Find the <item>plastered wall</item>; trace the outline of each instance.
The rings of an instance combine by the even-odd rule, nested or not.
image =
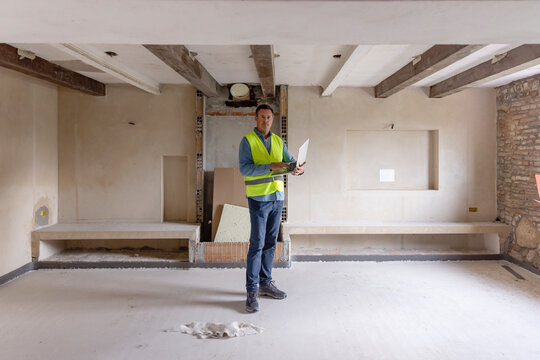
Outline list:
[[[0,231],[0,276],[14,270],[31,261],[31,233],[34,228],[34,214],[40,207],[45,206],[49,209],[48,216],[49,225],[57,222],[58,197],[57,106],[57,87],[46,82],[26,76],[10,70],[0,68]]]
[[[311,138],[305,176],[289,178],[289,222],[371,221],[494,221],[496,217],[496,112],[495,90],[491,89],[469,89],[441,99],[429,99],[421,88],[409,88],[386,99],[375,99],[369,89],[355,88],[338,88],[331,97],[320,97],[320,89],[315,87],[289,87],[289,147],[294,154],[306,138]],[[359,173],[351,174],[351,169],[347,167],[347,155],[346,135],[349,130],[391,131],[402,130],[438,130],[438,190],[348,190],[347,176],[363,176]],[[476,207],[479,212],[469,212],[469,207]],[[359,162],[363,157],[358,153]]]
[[[187,200],[176,209],[187,216],[187,221],[195,222],[195,117],[195,89],[190,86],[163,86],[161,95],[156,96],[130,86],[107,86],[107,96],[95,97],[66,89],[59,89],[59,222],[126,221],[161,221],[163,209],[162,190],[162,156],[177,156],[186,157]]]

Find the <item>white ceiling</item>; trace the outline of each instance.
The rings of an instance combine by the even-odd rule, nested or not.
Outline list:
[[[321,86],[329,81],[330,77],[336,72],[343,63],[344,58],[334,58],[333,56],[339,54],[345,54],[348,50],[350,46],[336,45],[300,45],[296,46],[288,45],[276,45],[274,49],[275,53],[281,55],[275,59],[276,84],[288,84],[294,86]]]
[[[344,55],[348,53],[352,46],[342,45],[329,46],[303,45],[274,45],[274,52],[280,56],[275,58],[276,84],[286,84],[294,86],[326,86],[344,62]],[[428,45],[365,45],[367,51],[355,64],[352,71],[340,85],[346,87],[373,87],[409,62],[416,56],[422,53],[435,44]],[[224,46],[220,45],[191,45],[189,49],[197,53],[196,58],[220,83],[224,84],[237,82],[258,83],[259,81],[249,46],[245,45]],[[100,45],[84,45],[98,52],[113,51],[118,54],[114,61],[161,84],[186,84],[190,83],[162,62],[141,45]],[[48,60],[107,84],[123,83],[120,79],[96,69],[92,71],[80,71],[80,61],[55,47],[47,44],[32,44],[10,43],[16,47],[31,51]],[[429,86],[485,61],[492,59],[494,55],[500,54],[518,45],[493,44],[484,47],[461,60],[420,81],[412,86]],[[530,68],[478,86],[489,87],[499,86],[521,78],[540,73],[539,65]],[[342,58],[333,58],[338,54],[342,54]]]
[[[376,85],[411,61],[416,56],[421,54],[433,45],[378,45],[372,47],[357,63],[354,69],[341,85],[350,87],[361,86],[371,87]]]
[[[496,87],[504,85],[516,80],[526,78],[540,73],[540,64],[535,66],[528,69],[517,72],[486,83],[478,86],[483,87]]]
[[[196,58],[219,83],[232,83],[236,82],[253,83],[258,83],[259,79],[253,59],[251,57],[251,51],[249,46],[243,45],[231,45],[227,46],[213,45],[198,46],[192,45],[187,46],[189,50],[197,53]]]
[[[188,84],[189,82],[164,63],[142,46],[132,45],[101,45],[94,45],[93,48],[100,52],[113,51],[119,55],[117,60],[122,64],[133,70],[141,73],[160,83]]]
[[[538,20],[540,9],[539,1],[309,1],[268,1],[246,0],[241,1],[125,0],[2,0],[2,10],[0,14],[0,42],[50,43],[171,44],[231,45],[270,44],[305,45],[326,44],[451,44],[538,43],[540,39]]]
[[[362,54],[356,58],[340,86],[371,88],[435,44],[487,44],[482,49],[419,82],[414,86],[430,86],[524,43],[540,43],[540,1],[301,1],[215,0],[211,1],[155,0],[47,0],[3,0],[0,15],[0,41],[34,52],[39,56],[105,83],[122,83],[119,78],[97,69],[93,71],[54,44],[75,43],[102,55],[106,51],[114,51],[119,55],[111,60],[125,72],[158,84],[184,84],[189,83],[139,44],[182,44],[195,53],[198,60],[219,83],[259,83],[258,77],[251,55],[249,44],[274,44],[276,83],[297,86],[326,86],[333,78],[357,44],[361,44]],[[499,86],[517,79],[540,73],[540,65],[530,68],[477,86]]]

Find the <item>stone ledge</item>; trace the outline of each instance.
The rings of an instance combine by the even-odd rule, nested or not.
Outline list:
[[[94,223],[60,223],[41,228],[32,232],[32,258],[35,260],[42,259],[63,250],[63,245],[62,241],[77,240],[142,239],[181,239],[198,240],[200,236],[200,225],[196,224],[164,222],[98,222]]]
[[[475,234],[492,233],[503,234],[509,232],[509,226],[503,223],[493,222],[329,222],[325,223],[291,223],[283,224],[283,230],[284,238],[293,234],[309,234],[311,235],[332,234],[336,235],[341,234]]]

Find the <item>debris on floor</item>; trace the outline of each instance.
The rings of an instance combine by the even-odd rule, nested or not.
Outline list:
[[[142,261],[162,262],[181,261],[188,262],[189,258],[189,252],[188,248],[183,246],[173,250],[156,249],[151,247],[146,246],[141,248],[133,248],[111,249],[100,247],[92,249],[90,248],[75,248],[67,249],[48,258],[44,261],[66,262],[73,261],[92,262],[109,261],[113,262],[130,261],[130,262],[137,261],[144,262]]]
[[[201,339],[212,338],[226,338],[239,337],[249,335],[255,335],[261,333],[264,329],[249,323],[240,323],[236,321],[227,324],[206,322],[194,322],[169,329],[163,332],[180,332],[196,336]]]

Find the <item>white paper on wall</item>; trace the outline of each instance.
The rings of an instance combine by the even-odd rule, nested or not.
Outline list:
[[[395,170],[393,169],[380,169],[380,182],[394,182],[395,180]]]

